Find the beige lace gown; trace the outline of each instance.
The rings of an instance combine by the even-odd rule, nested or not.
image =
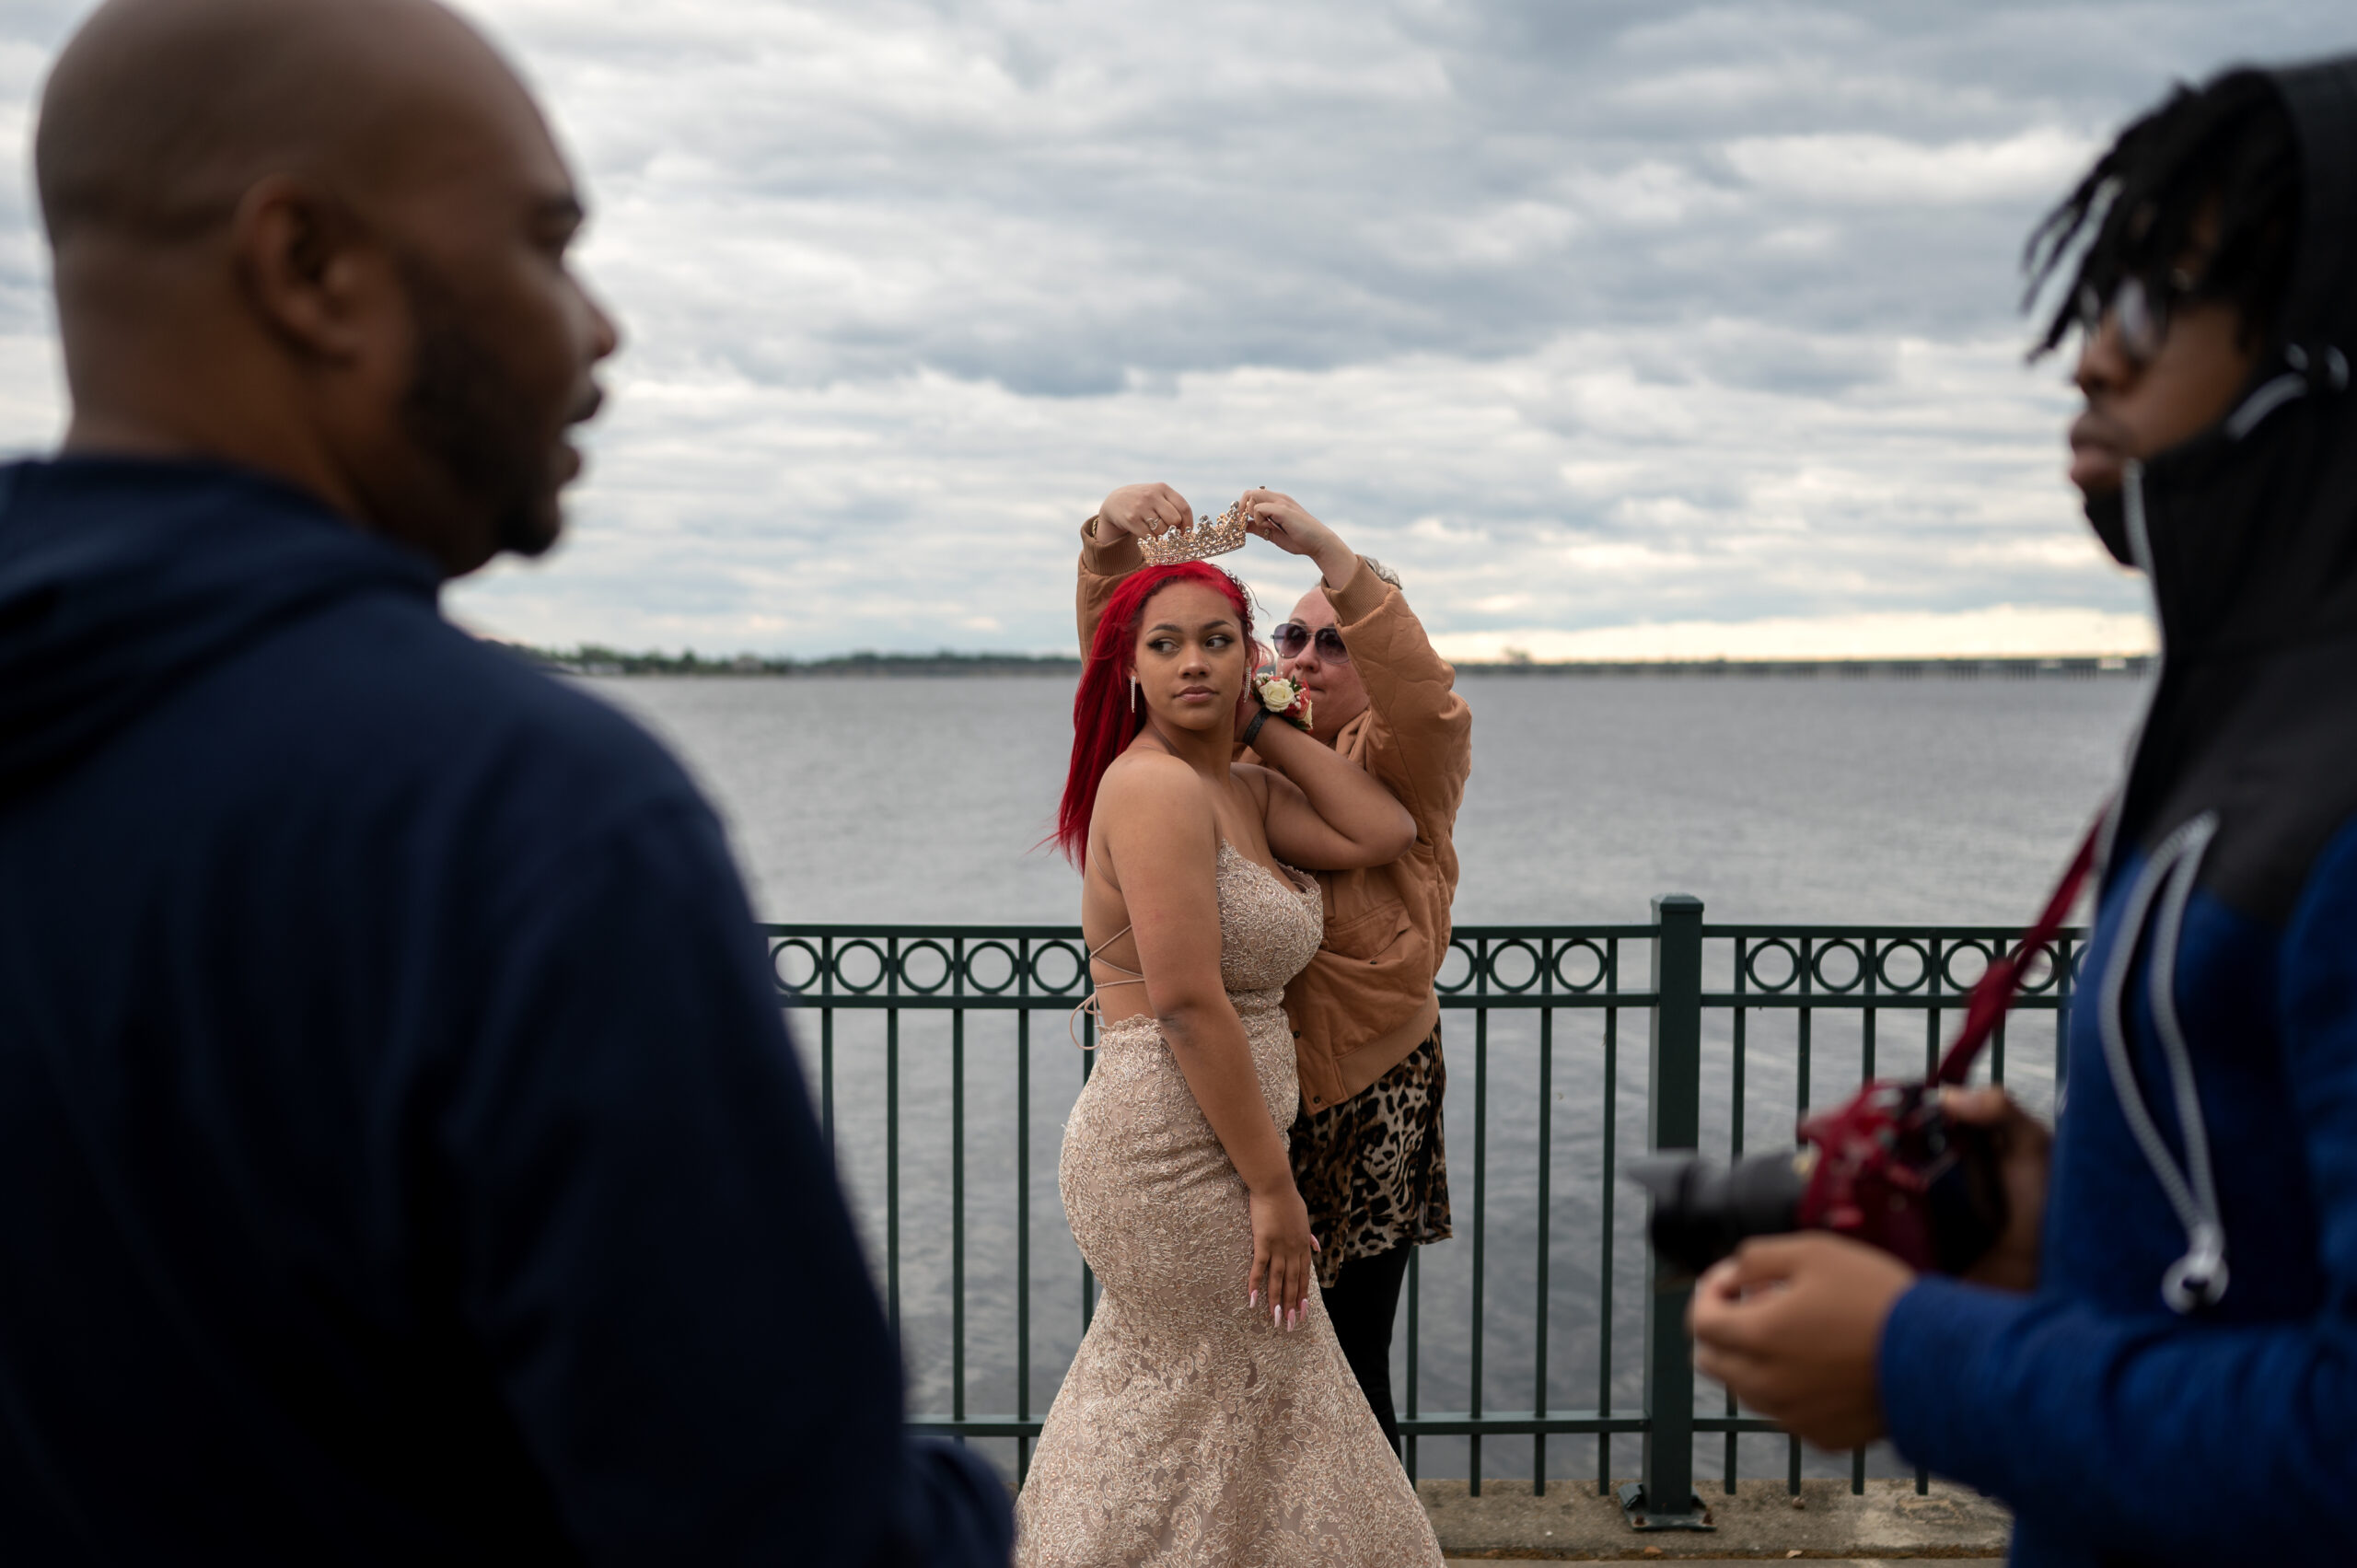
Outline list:
[[[1154,1018],[1144,1015],[1105,1028],[1096,1066],[1065,1127],[1059,1183],[1072,1230],[1102,1290],[1094,1318],[1048,1416],[1016,1508],[1021,1568],[1105,1568],[1111,1564],[1438,1565],[1442,1557],[1424,1513],[1353,1378],[1313,1284],[1306,1319],[1289,1333],[1271,1325],[1269,1304],[1247,1305],[1252,1243],[1246,1188],[1195,1100]],[[1287,886],[1223,842],[1217,858],[1223,981],[1244,1026],[1265,1102],[1282,1134],[1299,1106],[1294,1045],[1282,1002],[1284,984],[1307,965],[1322,936],[1322,902],[1314,886]]]

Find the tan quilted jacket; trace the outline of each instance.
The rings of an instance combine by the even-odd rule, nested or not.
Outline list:
[[[1412,814],[1419,836],[1409,853],[1391,865],[1364,870],[1317,873],[1324,893],[1326,937],[1311,965],[1286,989],[1303,1100],[1312,1113],[1357,1095],[1412,1051],[1439,1020],[1434,979],[1449,949],[1452,900],[1459,872],[1452,836],[1471,762],[1469,709],[1453,689],[1454,670],[1436,653],[1399,591],[1362,567],[1341,589],[1324,588],[1369,699],[1369,708],[1337,736],[1336,750],[1379,778]],[[1120,579],[1143,564],[1132,538],[1118,531],[1109,543],[1095,543],[1084,525],[1077,592],[1078,630],[1085,656],[1104,608]]]

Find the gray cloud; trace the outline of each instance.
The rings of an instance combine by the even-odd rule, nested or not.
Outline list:
[[[2229,62],[2357,45],[2357,18],[2330,5],[1458,5],[750,4],[750,0],[498,0],[477,9],[540,84],[597,203],[584,265],[632,331],[567,546],[550,564],[497,570],[452,596],[459,613],[519,636],[814,652],[853,646],[1059,646],[1067,637],[1071,528],[1111,482],[1166,476],[1208,511],[1247,482],[1279,483],[1408,573],[1427,619],[1450,633],[2027,606],[2131,609],[2136,594],[2092,549],[2059,482],[2059,374],[2022,367],[2016,262],[2026,229],[2115,127],[2168,84]],[[37,251],[17,173],[0,189],[0,437],[38,444],[56,421]],[[39,61],[80,7],[20,6],[0,31],[0,124],[21,147]],[[1307,575],[1256,548],[1242,569],[1286,599]]]

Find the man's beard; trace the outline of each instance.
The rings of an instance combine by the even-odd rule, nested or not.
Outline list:
[[[530,401],[508,376],[495,354],[470,326],[457,298],[422,261],[404,257],[400,273],[414,326],[415,343],[410,384],[401,397],[401,418],[407,436],[435,463],[459,495],[483,509],[490,520],[494,549],[533,557],[553,545],[562,528],[547,441],[529,418]]]
[[[2138,567],[2127,526],[2123,489],[2118,487],[2084,494],[2083,503],[2084,515],[2099,540],[2122,566]]]

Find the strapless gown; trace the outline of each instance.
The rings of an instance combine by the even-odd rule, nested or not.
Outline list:
[[[1105,1568],[1110,1564],[1435,1565],[1442,1558],[1427,1518],[1341,1354],[1314,1282],[1305,1319],[1289,1333],[1271,1324],[1268,1301],[1247,1305],[1252,1247],[1247,1189],[1196,1102],[1154,1017],[1142,1015],[1102,1030],[1098,1061],[1066,1125],[1058,1177],[1071,1231],[1102,1287],[1097,1308],[1048,1416],[1016,1508],[1020,1568]],[[1322,902],[1315,886],[1287,886],[1223,842],[1217,870],[1223,983],[1244,1026],[1264,1100],[1282,1135],[1298,1112],[1295,1046],[1282,1003],[1283,986],[1310,961],[1322,937]]]

